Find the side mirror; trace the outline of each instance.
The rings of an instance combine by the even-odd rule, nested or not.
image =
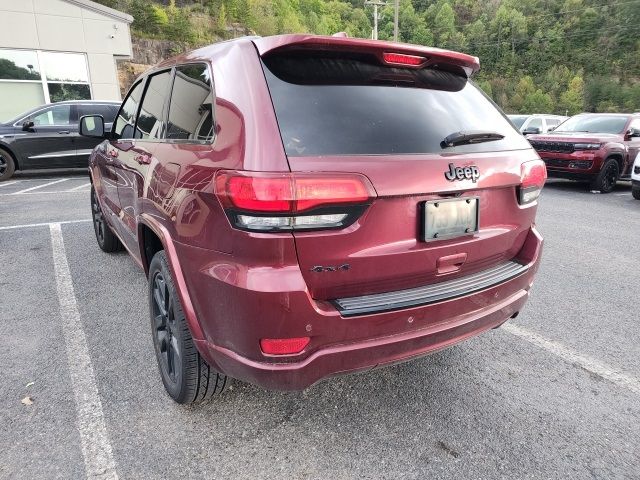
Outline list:
[[[629,139],[635,137],[640,137],[640,130],[639,130],[635,128],[630,128],[627,132],[625,136]]]
[[[35,125],[33,121],[25,121],[22,126],[22,130],[24,131],[31,132],[35,129],[34,128]]]
[[[105,130],[104,119],[101,115],[85,115],[80,118],[79,127],[79,131],[80,135],[87,137],[94,138],[98,138],[102,139],[106,138],[105,134]]]
[[[556,128],[556,126],[550,126],[547,130],[547,132],[551,132],[555,130]]]
[[[541,129],[537,127],[529,127],[523,131],[523,135],[530,135],[539,134],[541,133]]]

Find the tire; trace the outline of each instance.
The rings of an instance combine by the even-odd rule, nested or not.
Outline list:
[[[15,162],[12,155],[8,151],[4,149],[0,148],[0,181],[5,181],[12,177],[15,171]]]
[[[179,298],[177,294],[164,251],[162,250],[154,255],[149,268],[149,304],[152,335],[159,370],[166,391],[175,402],[182,404],[199,403],[223,392],[228,383],[226,375],[217,372],[208,365],[195,348]]]
[[[609,193],[614,189],[619,176],[619,165],[615,159],[607,159],[604,164],[599,174],[591,184],[591,189],[600,191],[602,193]]]
[[[102,251],[109,253],[116,252],[123,250],[123,245],[110,228],[105,219],[99,203],[97,197],[94,187],[92,185],[91,190],[91,209],[93,224],[97,242]]]
[[[634,199],[639,200],[640,200],[640,187],[632,187],[632,195]]]

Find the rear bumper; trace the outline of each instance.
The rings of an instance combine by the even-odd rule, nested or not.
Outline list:
[[[497,285],[459,297],[416,307],[359,316],[343,317],[330,302],[316,302],[302,291],[276,292],[260,292],[236,289],[223,295],[230,303],[224,310],[225,320],[204,313],[201,305],[224,301],[212,297],[210,278],[208,287],[199,281],[197,286],[190,282],[191,295],[199,297],[209,291],[209,299],[196,298],[198,317],[206,335],[205,339],[195,340],[199,351],[213,367],[228,375],[269,389],[284,390],[301,390],[326,377],[347,372],[366,370],[382,365],[403,361],[442,349],[500,325],[523,308],[539,264],[543,238],[532,227],[517,260],[527,267],[522,273]],[[272,358],[261,353],[258,345],[259,338],[284,338],[310,335],[312,341],[302,354]]]
[[[522,308],[528,297],[528,290],[522,289],[504,301],[473,315],[440,323],[432,328],[342,345],[333,346],[318,351],[301,362],[277,364],[253,361],[241,356],[230,350],[207,342],[199,342],[198,347],[201,352],[222,371],[231,376],[268,389],[283,390],[300,390],[308,387],[325,377],[338,374],[372,369],[382,365],[404,361],[443,349],[502,324]]]

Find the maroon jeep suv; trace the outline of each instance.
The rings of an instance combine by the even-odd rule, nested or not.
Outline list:
[[[560,125],[552,132],[546,134],[529,136],[529,140],[546,164],[549,176],[584,181],[589,181],[591,189],[606,193],[611,192],[619,179],[630,180],[631,172],[634,160],[640,148],[640,115],[620,114],[581,114],[572,117]]]
[[[111,132],[105,133],[100,116],[82,117],[82,133],[104,139],[90,157],[91,204],[98,245],[107,253],[125,247],[148,276],[151,331],[163,384],[172,398],[181,403],[196,402],[222,391],[229,376],[272,389],[302,389],[327,376],[390,364],[439,350],[495,327],[518,314],[526,302],[540,258],[543,241],[535,226],[536,202],[546,178],[545,166],[528,142],[469,78],[479,68],[478,59],[461,53],[381,41],[301,35],[286,35],[266,38],[244,38],[209,46],[167,61],[141,76],[126,96]]]

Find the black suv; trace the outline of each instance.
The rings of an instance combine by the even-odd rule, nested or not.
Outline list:
[[[66,101],[40,106],[5,123],[0,123],[0,181],[9,179],[15,170],[87,167],[89,155],[94,147],[101,141],[81,136],[78,133],[78,119],[84,115],[103,115],[106,128],[110,128],[119,108],[120,103],[105,101]]]

